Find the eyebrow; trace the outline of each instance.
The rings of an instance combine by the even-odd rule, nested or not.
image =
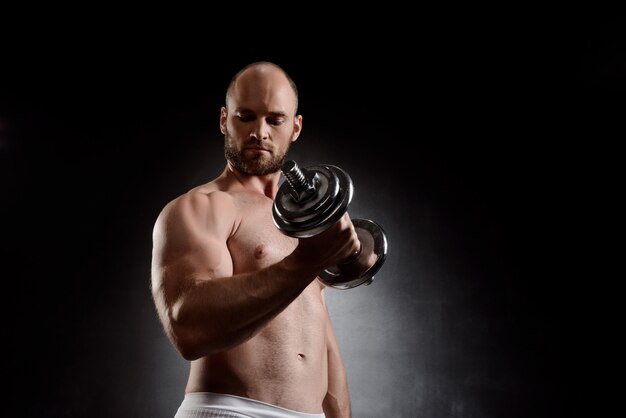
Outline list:
[[[270,110],[269,115],[275,117],[286,117],[286,113],[282,111],[271,111]],[[235,111],[237,113],[255,113],[252,109],[246,108],[236,108]]]

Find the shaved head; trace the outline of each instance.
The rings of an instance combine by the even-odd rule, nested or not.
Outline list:
[[[236,89],[240,88],[244,88],[250,84],[255,85],[270,79],[278,80],[282,78],[288,82],[294,95],[294,115],[297,114],[298,106],[298,91],[295,83],[287,73],[279,66],[273,63],[266,61],[259,61],[247,65],[236,74],[231,80],[226,93],[225,104],[228,109],[230,100]]]

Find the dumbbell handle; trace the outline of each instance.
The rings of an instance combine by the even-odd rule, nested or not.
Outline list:
[[[295,161],[289,160],[280,168],[287,182],[291,186],[293,199],[297,202],[302,202],[316,193],[316,184],[314,176],[308,178]]]

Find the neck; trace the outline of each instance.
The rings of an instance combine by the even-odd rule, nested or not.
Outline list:
[[[230,178],[239,183],[244,189],[262,194],[269,198],[274,199],[276,195],[281,174],[280,171],[266,175],[254,175],[242,173],[235,168],[228,162],[223,174],[226,178]]]

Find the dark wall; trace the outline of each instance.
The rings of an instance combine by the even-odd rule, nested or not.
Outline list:
[[[210,45],[93,39],[88,49],[63,39],[42,37],[9,57],[0,84],[0,170],[5,333],[10,393],[19,416],[172,417],[182,397],[188,367],[166,340],[155,313],[148,288],[152,224],[167,201],[220,173],[224,166],[218,118],[228,80],[241,66],[259,59],[273,60],[290,72],[299,86],[304,130],[291,155],[304,166],[325,162],[343,167],[356,183],[351,216],[374,219],[386,229],[390,254],[372,286],[343,291],[326,291],[348,373],[355,417],[563,417],[575,410],[570,398],[580,394],[571,365],[578,344],[571,339],[573,298],[578,289],[569,272],[575,252],[563,256],[574,235],[569,227],[580,208],[568,205],[587,168],[599,159],[593,144],[603,146],[617,111],[610,103],[624,92],[624,48],[617,40],[624,22],[615,18],[598,20],[495,22],[486,20],[473,25],[443,22],[430,30],[395,29],[387,33],[303,42],[297,49],[279,45]]]

